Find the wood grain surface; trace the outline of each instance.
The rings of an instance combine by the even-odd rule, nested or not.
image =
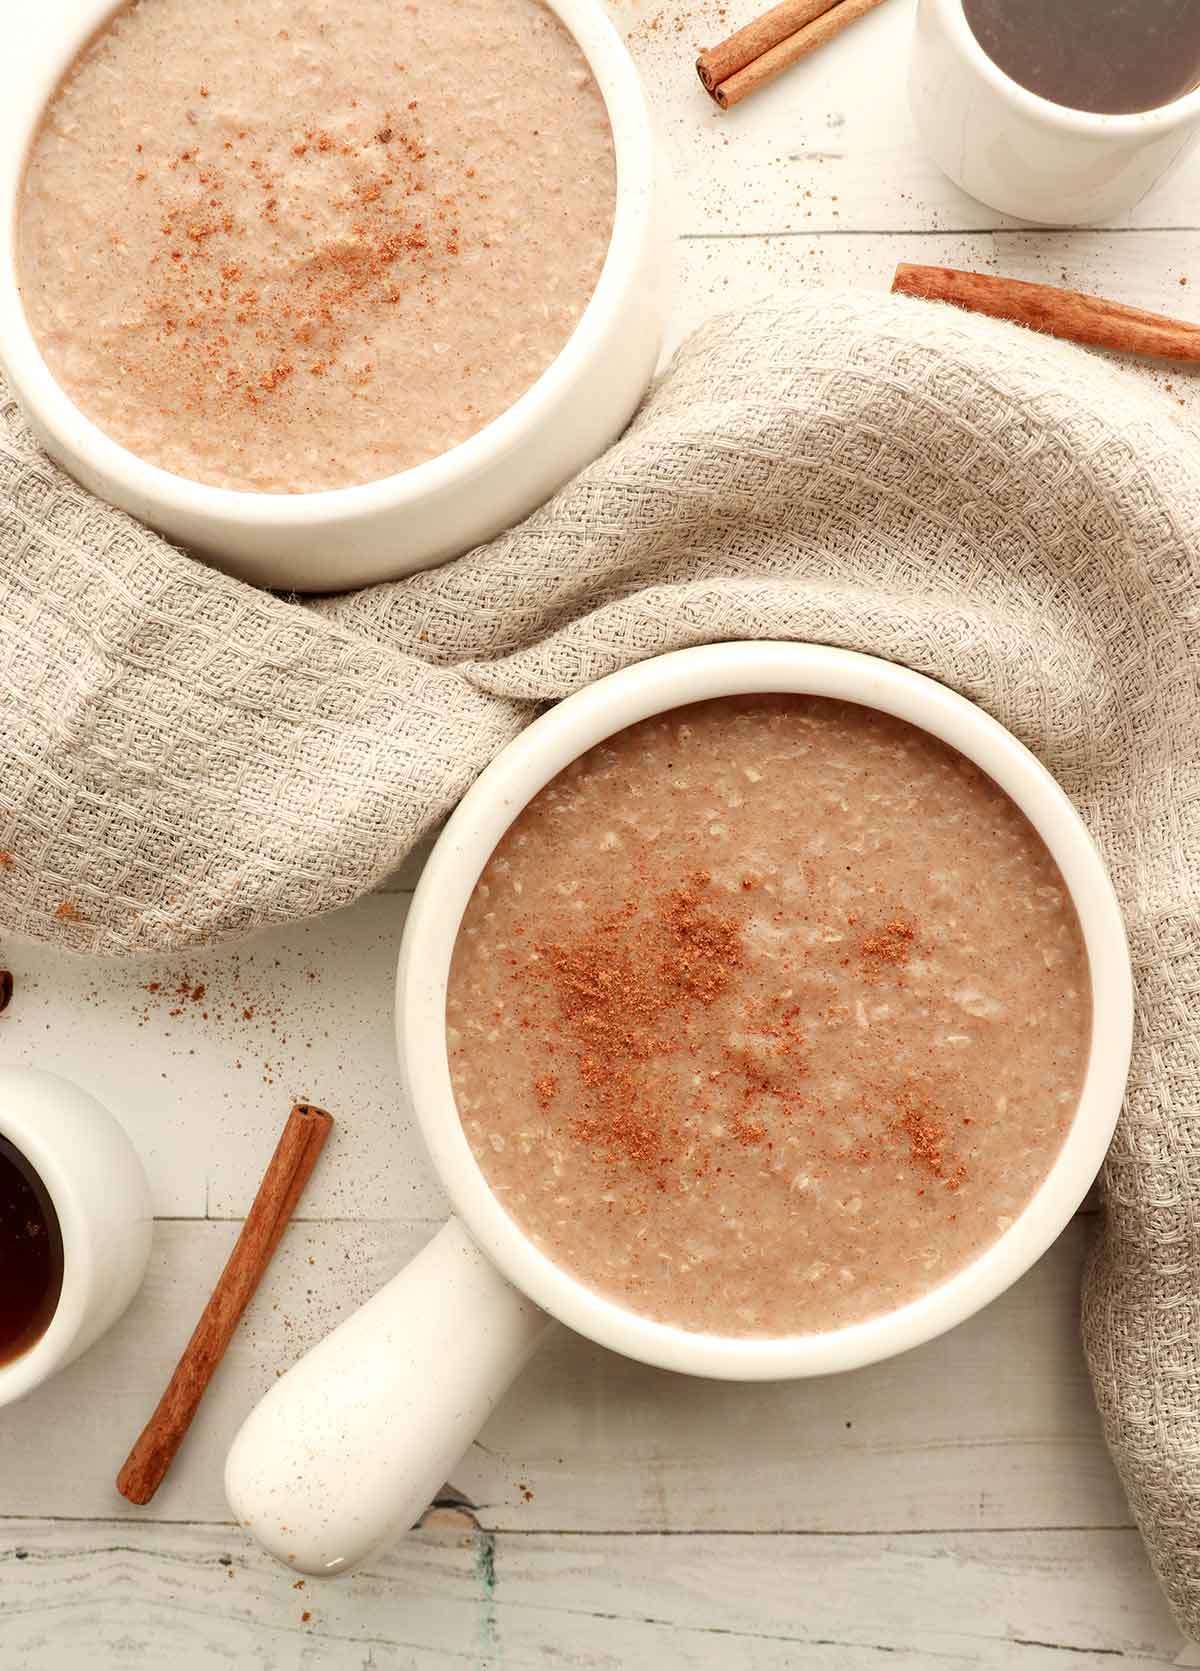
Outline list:
[[[219,1481],[225,1449],[243,1415],[272,1379],[430,1236],[447,1211],[400,1097],[390,1021],[394,957],[420,854],[380,893],[328,919],[260,935],[236,949],[108,967],[6,945],[17,991],[0,1024],[0,1061],[37,1063],[80,1078],[125,1119],[149,1169],[158,1221],[148,1284],[120,1326],[36,1397],[0,1413],[0,1669],[220,1668],[630,1668],[846,1671],[1171,1666],[1182,1652],[1100,1438],[1077,1340],[1077,1285],[1089,1219],[1081,1215],[1038,1268],[982,1316],[906,1358],[831,1381],[742,1388],[685,1380],[630,1364],[562,1332],[532,1365],[492,1419],[421,1530],[352,1579],[300,1589],[229,1524]],[[780,286],[862,285],[883,293],[899,260],[967,267],[1071,286],[1200,320],[1200,155],[1116,226],[1075,232],[1022,229],[958,193],[918,151],[903,84],[912,0],[893,0],[733,113],[717,113],[695,79],[694,55],[760,9],[726,0],[609,0],[655,102],[675,178],[677,284],[672,343],[710,315]],[[333,1108],[340,1119],[303,1206],[222,1365],[172,1473],[147,1511],[117,1497],[112,1473],[161,1387],[234,1240],[286,1109],[302,1098]],[[1187,426],[1200,414],[1196,373],[1164,365],[1131,371]],[[22,32],[51,27],[60,0],[9,0],[0,19],[0,50],[19,51]]]

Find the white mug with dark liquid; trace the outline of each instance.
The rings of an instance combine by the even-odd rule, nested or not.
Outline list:
[[[1136,33],[1150,14],[1128,9],[1124,31],[1106,30],[1098,12],[1091,35],[1112,54],[1113,75],[1096,77],[1097,101],[1116,108],[1077,108],[1061,100],[1087,98],[1087,82],[1079,74],[1080,32],[1073,34],[1074,62],[1065,52],[1059,64],[1047,46],[1047,20],[1052,8],[1018,0],[1013,11],[1028,22],[1039,52],[1023,52],[1021,31],[996,29],[995,58],[983,46],[968,16],[1004,18],[1005,0],[919,0],[910,77],[910,98],[917,130],[934,160],[957,185],[993,208],[1032,222],[1057,225],[1105,222],[1132,208],[1200,133],[1200,62],[1189,76],[1186,45],[1172,29],[1175,81],[1160,63],[1158,79],[1162,101],[1147,108],[1128,108],[1154,93],[1156,66],[1145,59],[1161,54],[1152,30],[1143,38]],[[1170,6],[1191,0],[1158,0],[1158,11],[1169,21]]]
[[[82,1088],[52,1073],[23,1067],[0,1067],[0,1338],[0,1408],[19,1399],[90,1347],[121,1315],[140,1286],[150,1253],[152,1218],[146,1177],[127,1134],[110,1112]]]

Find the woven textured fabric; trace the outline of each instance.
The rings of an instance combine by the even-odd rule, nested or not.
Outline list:
[[[632,660],[692,643],[746,637],[807,639],[872,651],[942,680],[989,710],[1040,755],[1074,800],[1105,853],[1127,917],[1138,981],[1139,1017],[1129,1098],[1105,1173],[1106,1215],[1085,1287],[1084,1335],[1108,1437],[1161,1580],[1184,1628],[1200,1635],[1200,765],[1200,660],[1197,655],[1200,445],[1159,405],[1089,355],[924,302],[807,293],[714,320],[687,344],[623,440],[521,527],[438,572],[313,605],[281,601],[198,565],[72,485],[35,449],[10,401],[0,424],[0,683],[4,707],[0,785],[0,929],[102,954],[179,947],[343,905],[384,875],[539,707]]]

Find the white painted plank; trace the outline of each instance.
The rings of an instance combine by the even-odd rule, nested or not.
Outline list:
[[[333,916],[258,934],[233,946],[186,955],[108,963],[75,958],[41,947],[11,944],[4,949],[16,981],[13,1001],[0,1021],[0,1061],[47,1067],[84,1082],[126,1125],[148,1170],[156,1213],[171,1216],[243,1217],[292,1101],[306,1098],[329,1108],[339,1122],[301,1205],[305,1216],[436,1221],[447,1209],[402,1101],[394,1044],[392,1001],[396,958],[408,895],[376,894]]]
[[[488,1527],[518,1530],[824,1532],[1128,1525],[1129,1515],[1101,1440],[1077,1340],[1077,1290],[1085,1227],[1079,1220],[1038,1268],[988,1311],[935,1343],[888,1364],[821,1381],[741,1386],[687,1379],[633,1364],[562,1331],[525,1372],[452,1478]],[[226,1449],[243,1416],[276,1374],[378,1285],[430,1232],[425,1228],[343,1224],[294,1224],[215,1381],[172,1473],[148,1510],[135,1510],[116,1495],[111,1482],[126,1450],[152,1408],[237,1231],[233,1224],[159,1224],[150,1277],[129,1314],[90,1354],[23,1403],[0,1412],[0,1514],[215,1520],[227,1517],[220,1480]]]
[[[423,1671],[466,1664],[480,1668],[559,1667],[590,1671],[652,1666],[657,1671],[876,1671],[881,1665],[901,1671],[973,1671],[1018,1665],[1025,1671],[1121,1663],[1169,1667],[1181,1649],[1134,1532],[1054,1532],[901,1537],[541,1536],[480,1533],[466,1514],[441,1511],[419,1532],[360,1575],[297,1589],[291,1576],[222,1527],[140,1528],[26,1522],[0,1524],[0,1661],[8,1671],[58,1671],[65,1666],[107,1664],[129,1671],[194,1671],[219,1665]]]
[[[761,0],[609,0],[609,10],[630,45],[657,116],[674,182],[679,229],[691,233],[825,229],[844,233],[912,228],[947,231],[1017,224],[959,191],[925,155],[914,128],[906,88],[914,0],[891,0],[730,113],[720,113],[700,87],[694,68],[696,53],[766,9]],[[1115,225],[1143,227],[1196,225],[1200,154],[1195,153]]]
[[[1133,1533],[1040,1533],[904,1538],[648,1539],[641,1548],[586,1539],[555,1546],[532,1540],[513,1547],[498,1539],[495,1564],[496,1636],[507,1663],[532,1662],[541,1645],[554,1590],[561,1584],[577,1621],[578,1659],[569,1659],[571,1636],[562,1634],[566,1662],[587,1666],[672,1664],[685,1666],[818,1667],[823,1671],[1004,1665],[1039,1671],[1112,1653],[1147,1665],[1170,1664],[1181,1646]],[[1106,1574],[1103,1587],[1096,1585],[1097,1566]]]

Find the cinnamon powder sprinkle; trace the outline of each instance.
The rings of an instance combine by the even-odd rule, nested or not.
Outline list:
[[[950,1151],[947,1122],[940,1108],[916,1086],[907,1086],[895,1096],[895,1115],[894,1128],[907,1139],[912,1162],[950,1189],[957,1189],[967,1176],[966,1168]]]
[[[691,1113],[706,1113],[715,1120],[723,1107],[728,1137],[742,1147],[771,1143],[766,1115],[784,1117],[800,1103],[808,1065],[796,1026],[798,1009],[780,1002],[744,1022],[744,1044],[725,1049],[726,1071],[711,1074],[709,1089],[679,1100],[679,1063],[697,1049],[695,1032],[705,1013],[731,988],[745,964],[742,930],[736,919],[714,905],[711,873],[699,869],[643,906],[634,899],[601,913],[574,940],[536,945],[536,960],[517,971],[552,1003],[549,1031],[568,1045],[574,1082],[568,1126],[572,1137],[608,1166],[632,1167],[663,1191],[674,1181],[686,1153],[692,1177],[705,1178],[712,1170],[712,1154],[683,1123]],[[560,1076],[548,1073],[532,1082],[539,1107],[545,1114],[560,1093]],[[547,1030],[544,1000],[519,1020],[525,1030]],[[726,1104],[729,1095],[736,1099],[731,1118]]]
[[[737,1147],[769,1150],[797,1119],[824,1121],[828,1110],[810,1103],[808,1051],[801,1027],[804,1006],[782,997],[759,997],[742,1014],[705,1086],[679,1094],[705,1013],[730,991],[747,964],[741,923],[727,908],[743,905],[746,883],[718,909],[709,871],[695,870],[680,885],[597,912],[575,938],[537,944],[530,964],[510,958],[518,978],[536,999],[518,1020],[522,1030],[546,1035],[546,1051],[557,1056],[564,1043],[574,1084],[566,1093],[556,1071],[532,1080],[537,1107],[547,1116],[557,1104],[570,1136],[610,1169],[633,1169],[656,1190],[715,1177],[713,1144],[698,1142],[693,1114],[707,1115]],[[830,1148],[815,1137],[813,1153],[826,1165],[869,1165],[900,1143],[914,1170],[956,1190],[968,1175],[949,1142],[947,1119],[929,1092],[915,1081],[893,1091],[878,1087],[864,1107],[878,1147]],[[898,916],[859,943],[867,979],[880,969],[904,967],[917,937],[914,925]]]
[[[660,901],[660,915],[668,937],[668,948],[659,970],[663,980],[683,994],[708,1006],[727,989],[735,971],[743,963],[740,931],[732,919],[720,917],[701,907],[701,892],[712,880],[707,870],[693,874],[686,887],[673,890]]]
[[[899,918],[894,918],[873,934],[867,935],[861,940],[859,949],[865,964],[879,974],[887,966],[902,968],[907,965],[911,957],[916,937],[915,927]]]
[[[529,978],[548,984],[556,1013],[554,1025],[571,1044],[578,1089],[577,1109],[570,1125],[574,1138],[611,1163],[622,1162],[647,1175],[658,1174],[678,1153],[682,1132],[663,1113],[668,1107],[666,1059],[687,1046],[686,1021],[692,1004],[707,1008],[726,988],[743,957],[737,924],[714,911],[704,896],[712,878],[700,870],[655,900],[650,914],[641,917],[635,900],[599,915],[576,941],[536,946],[537,961],[525,969]],[[534,1083],[541,1107],[548,1107],[543,1080]],[[528,1015],[522,1025],[535,1025]]]
[[[448,260],[461,256],[462,242],[456,225],[449,236],[434,238],[428,222],[450,220],[458,202],[452,189],[435,195],[420,134],[387,121],[358,140],[350,135],[341,145],[327,129],[307,128],[287,147],[293,159],[312,157],[313,191],[325,190],[338,218],[324,240],[316,240],[282,273],[273,269],[268,291],[233,291],[243,267],[233,256],[243,232],[246,185],[263,192],[262,217],[272,223],[303,199],[304,179],[285,203],[268,157],[250,154],[254,136],[241,131],[220,159],[200,150],[184,150],[165,164],[181,176],[166,204],[161,232],[168,245],[146,267],[147,302],[184,376],[183,409],[212,421],[228,400],[243,401],[264,419],[272,409],[271,396],[293,375],[295,354],[302,353],[307,370],[324,372],[355,350],[354,326],[372,307],[394,303],[408,290],[433,300]],[[354,172],[348,196],[336,185],[322,186],[321,158],[335,151],[348,159]],[[178,242],[181,230],[189,244],[187,260]]]

